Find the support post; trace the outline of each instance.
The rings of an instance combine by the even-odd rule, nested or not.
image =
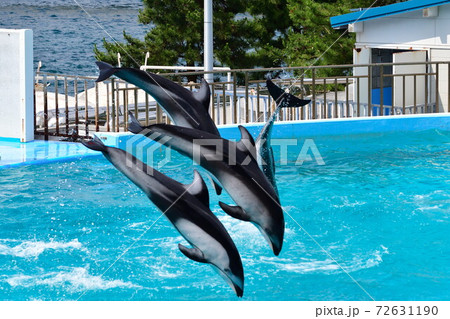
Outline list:
[[[204,71],[209,72],[213,71],[213,13],[213,9],[212,0],[204,0]],[[204,78],[208,83],[213,83],[213,73],[205,73]]]

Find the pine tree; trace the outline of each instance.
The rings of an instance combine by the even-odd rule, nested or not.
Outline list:
[[[286,62],[291,66],[331,65],[346,64],[351,64],[352,60],[353,48],[355,40],[354,34],[350,33],[346,30],[334,30],[330,24],[330,17],[349,13],[351,8],[368,8],[372,5],[379,6],[387,5],[399,1],[395,0],[379,0],[374,3],[374,0],[361,0],[357,1],[349,0],[340,0],[334,1],[324,0],[320,1],[308,0],[288,0],[289,14],[292,24],[289,30],[284,44],[286,56]],[[333,68],[320,70],[318,75],[338,75],[346,70]]]
[[[95,46],[94,51],[97,59],[111,63],[115,63],[117,56],[117,51],[121,53],[123,65],[136,67],[143,62],[146,51],[150,53],[149,64],[164,65],[203,65],[203,0],[174,0],[170,1],[154,0],[143,0],[144,8],[139,15],[139,21],[152,27],[142,40],[134,38],[124,31],[125,42],[120,44],[103,41],[104,51]],[[286,0],[214,0],[213,4],[214,16],[213,24],[214,32],[214,47],[215,59],[218,64],[229,66],[233,68],[250,68],[255,66],[268,67],[274,67],[280,65],[284,59],[282,52],[283,43],[290,23]]]
[[[397,2],[399,0],[369,0],[257,0],[213,0],[214,18],[213,24],[214,32],[214,52],[216,64],[238,68],[348,64],[352,62],[352,49],[355,40],[354,35],[343,30],[333,30],[330,24],[330,17],[347,13],[353,8],[366,8],[372,5],[381,6]],[[146,51],[150,53],[149,64],[158,65],[203,65],[203,0],[143,0],[144,8],[139,15],[139,22],[151,26],[144,39],[135,39],[124,31],[124,43],[103,42],[104,51],[95,46],[94,51],[97,59],[115,64],[118,52],[121,53],[123,65],[137,67],[143,63]],[[339,74],[339,69],[326,69],[321,73],[333,75]]]

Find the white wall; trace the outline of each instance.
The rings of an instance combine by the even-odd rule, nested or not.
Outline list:
[[[405,105],[414,105],[414,100],[418,104],[425,104],[425,93],[427,89],[426,84],[425,76],[416,76],[415,81],[413,76],[406,76],[404,80],[405,82],[405,91],[411,94],[405,94],[405,101],[403,101],[403,77],[399,76],[393,77],[393,92],[394,106],[401,107],[405,102]],[[427,50],[422,51],[416,51],[398,52],[393,54],[393,63],[406,63],[413,62],[422,63],[427,61]],[[422,74],[426,73],[426,64],[421,64],[417,65],[393,65],[393,74]],[[416,86],[416,90],[414,93],[414,81]],[[432,95],[430,101],[434,101]]]
[[[22,142],[30,141],[34,139],[34,114],[33,95],[34,85],[33,62],[33,35],[32,30],[18,30],[0,29],[0,137],[13,138],[18,139]]]
[[[449,72],[450,64],[444,64],[439,66],[439,91],[440,107],[439,112],[450,112],[449,95],[448,89],[449,87]],[[450,61],[450,48],[448,49],[431,49],[431,60],[433,61],[440,62],[438,61],[446,62]],[[435,81],[433,81],[432,84],[431,92],[434,92],[435,88]],[[432,72],[436,72],[434,64],[432,67]],[[435,98],[432,99],[435,100]]]
[[[367,45],[372,47],[398,49],[408,49],[421,50],[431,48],[450,47],[450,5],[443,5],[438,7],[438,16],[425,18],[421,10],[365,21],[358,23],[363,23],[362,32],[356,32],[356,41],[358,46],[362,46]]]
[[[367,78],[360,78],[358,87],[357,82],[358,81],[354,80],[355,85],[354,86],[354,91],[353,93],[354,101],[357,101],[357,95],[359,89],[360,103],[368,103],[369,97],[368,93],[369,91],[368,87],[369,83]],[[364,64],[368,64],[372,63],[371,58],[371,49],[365,48],[358,49],[354,49],[353,54],[353,65]],[[353,67],[353,74],[356,76],[368,76],[368,67]]]

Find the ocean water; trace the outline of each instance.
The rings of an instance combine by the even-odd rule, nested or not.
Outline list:
[[[23,29],[21,28],[32,29],[34,34],[34,65],[36,70],[38,61],[42,61],[42,71],[75,75],[97,75],[97,69],[93,52],[94,44],[102,48],[102,39],[106,38],[110,43],[114,39],[119,42],[123,42],[123,31],[125,30],[133,36],[142,39],[151,26],[138,24],[138,12],[143,6],[141,0],[44,0],[37,1],[32,0],[0,0],[0,28]],[[142,65],[144,62],[145,52],[142,54]]]
[[[283,250],[278,257],[273,256],[265,241],[253,225],[227,217],[217,205],[218,199],[232,204],[227,195],[216,196],[210,188],[212,210],[224,224],[240,251],[245,271],[245,288],[243,300],[387,300],[450,300],[450,236],[450,132],[432,130],[415,133],[379,134],[316,138],[314,142],[325,164],[320,166],[313,153],[301,166],[297,160],[304,141],[299,139],[299,148],[289,148],[286,163],[278,158],[277,179],[286,221],[286,232]],[[208,265],[196,263],[186,258],[178,251],[177,244],[185,241],[139,189],[102,157],[98,156],[65,162],[0,169],[0,300],[237,300],[231,289]],[[172,153],[172,161],[160,170],[181,182],[188,183],[192,180],[192,162]]]

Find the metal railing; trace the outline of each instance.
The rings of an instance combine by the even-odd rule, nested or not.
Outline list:
[[[392,63],[280,68],[250,69],[212,72],[215,80],[211,85],[212,100],[210,114],[216,124],[238,124],[254,122],[265,122],[276,107],[265,86],[265,79],[268,73],[281,75],[280,79],[273,80],[277,85],[289,89],[292,94],[312,100],[307,106],[297,109],[283,109],[278,119],[285,121],[295,121],[321,119],[395,115],[440,112],[450,112],[450,62],[428,62],[424,63]],[[119,79],[112,78],[100,83],[95,82],[96,77],[76,76],[38,72],[36,76],[35,93],[35,135],[42,135],[46,140],[51,136],[70,136],[74,129],[79,136],[89,137],[94,132],[104,131],[109,132],[127,131],[127,114],[130,109],[145,126],[154,123],[170,123],[170,119],[154,99],[142,90]],[[196,90],[200,84],[187,81],[205,76],[205,71],[161,74],[191,90]],[[420,66],[421,72],[407,72],[410,66]],[[320,76],[332,72],[345,75],[331,76]],[[384,68],[390,68],[396,72],[385,73]],[[230,71],[232,76],[225,76]]]

